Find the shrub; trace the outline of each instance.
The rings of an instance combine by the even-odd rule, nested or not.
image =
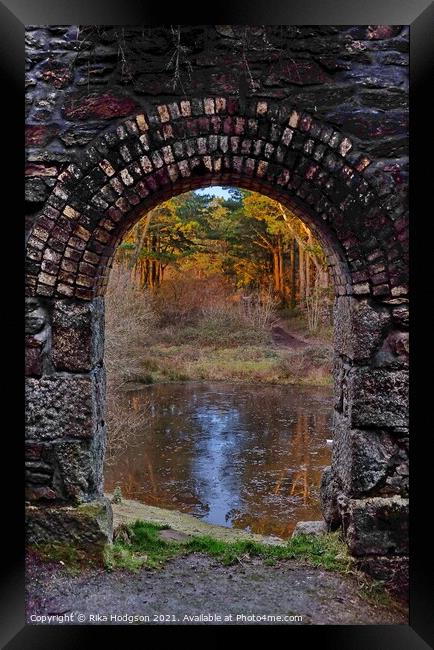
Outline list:
[[[131,280],[129,271],[119,266],[112,269],[106,294],[105,349],[105,361],[109,383],[111,379],[119,386],[132,378],[141,370],[140,356],[149,341],[150,336],[156,324],[156,318],[149,293],[138,289]]]
[[[332,296],[330,288],[325,288],[315,287],[311,290],[310,294],[305,297],[304,304],[304,312],[306,317],[308,329],[311,334],[317,332],[320,327],[325,327],[331,324],[332,320]]]
[[[153,306],[158,319],[158,325],[162,328],[174,324],[183,326],[195,324],[200,320],[203,310],[213,304],[222,302],[230,296],[230,288],[227,282],[219,276],[213,276],[199,277],[193,273],[174,273],[170,278],[165,279],[153,296]]]
[[[324,345],[309,345],[311,346],[292,350],[284,357],[279,362],[279,373],[282,378],[288,379],[298,383],[315,383],[320,384],[329,382],[331,376],[332,366],[332,350],[330,346]]]
[[[176,274],[165,280],[153,297],[152,302],[158,323],[158,330],[154,334],[158,341],[177,345],[189,342],[196,342],[200,345],[227,345],[231,346],[247,343],[268,343],[270,339],[270,324],[274,317],[275,304],[270,294],[257,297],[240,295],[232,292],[229,283],[218,275],[214,276],[198,277],[192,273]]]
[[[137,289],[131,281],[129,271],[116,266],[112,271],[106,294],[105,362],[107,373],[107,408],[106,417],[108,434],[107,441],[106,463],[111,464],[125,447],[136,443],[137,436],[143,432],[144,424],[150,412],[150,405],[146,400],[134,401],[123,392],[124,385],[129,381],[140,379],[144,381],[143,371],[140,360],[144,348],[155,325],[155,317],[148,294]]]

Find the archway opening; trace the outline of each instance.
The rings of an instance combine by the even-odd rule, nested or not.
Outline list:
[[[144,214],[125,234],[114,255],[105,298],[108,444],[105,465],[105,492],[153,506],[192,514],[210,523],[244,529],[257,533],[289,537],[298,521],[321,519],[319,492],[322,470],[330,464],[332,429],[332,310],[334,289],[325,250],[306,223],[282,203],[258,192],[237,187],[206,186],[173,196]]]
[[[26,260],[27,327],[26,348],[27,402],[26,441],[28,532],[31,542],[63,538],[83,546],[103,545],[112,540],[112,504],[103,497],[103,463],[105,439],[103,345],[104,298],[112,255],[128,230],[146,212],[180,193],[210,185],[233,185],[265,193],[302,218],[324,247],[335,289],[333,452],[331,468],[324,471],[321,486],[322,511],[329,529],[342,528],[351,554],[360,557],[360,566],[384,567],[387,574],[406,567],[408,506],[408,233],[405,201],[383,183],[369,157],[355,149],[351,140],[332,126],[283,102],[227,97],[203,97],[150,106],[97,137],[80,158],[59,174],[55,187],[28,234]]]

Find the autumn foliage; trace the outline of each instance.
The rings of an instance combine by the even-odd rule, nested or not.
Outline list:
[[[307,311],[312,304],[312,295],[326,294],[329,286],[326,258],[323,249],[305,224],[281,204],[258,193],[245,190],[231,189],[229,199],[193,192],[177,196],[160,205],[143,217],[129,233],[119,248],[115,263],[130,270],[132,278],[139,288],[168,294],[172,291],[174,300],[178,300],[183,288],[180,272],[188,274],[190,291],[194,292],[196,280],[206,278],[211,292],[220,291],[215,282],[215,277],[224,278],[231,291],[249,295],[271,295],[277,306],[294,308],[298,306]],[[175,290],[174,277],[178,283]]]

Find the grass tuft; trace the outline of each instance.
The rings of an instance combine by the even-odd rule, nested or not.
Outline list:
[[[333,571],[347,571],[352,562],[345,545],[337,533],[328,533],[320,536],[300,535],[290,539],[282,546],[267,545],[249,540],[242,540],[234,542],[227,542],[207,536],[195,537],[186,543],[168,542],[159,538],[159,533],[164,527],[141,521],[128,525],[128,542],[123,536],[122,540],[116,541],[108,551],[106,562],[109,569],[120,568],[134,571],[146,566],[153,568],[162,567],[170,558],[191,553],[204,553],[216,558],[226,565],[240,563],[253,557],[260,558],[269,566],[280,560],[297,559]]]

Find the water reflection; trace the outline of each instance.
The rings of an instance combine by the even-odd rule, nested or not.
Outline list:
[[[152,505],[184,511],[216,524],[248,529],[254,532],[285,537],[290,535],[297,521],[319,518],[319,486],[322,468],[330,463],[330,450],[326,445],[326,437],[331,438],[331,391],[327,388],[188,383],[156,385],[124,396],[130,408],[138,408],[142,399],[151,400],[150,414],[138,444],[129,446],[106,471],[106,490],[111,491],[120,484],[124,496]]]

